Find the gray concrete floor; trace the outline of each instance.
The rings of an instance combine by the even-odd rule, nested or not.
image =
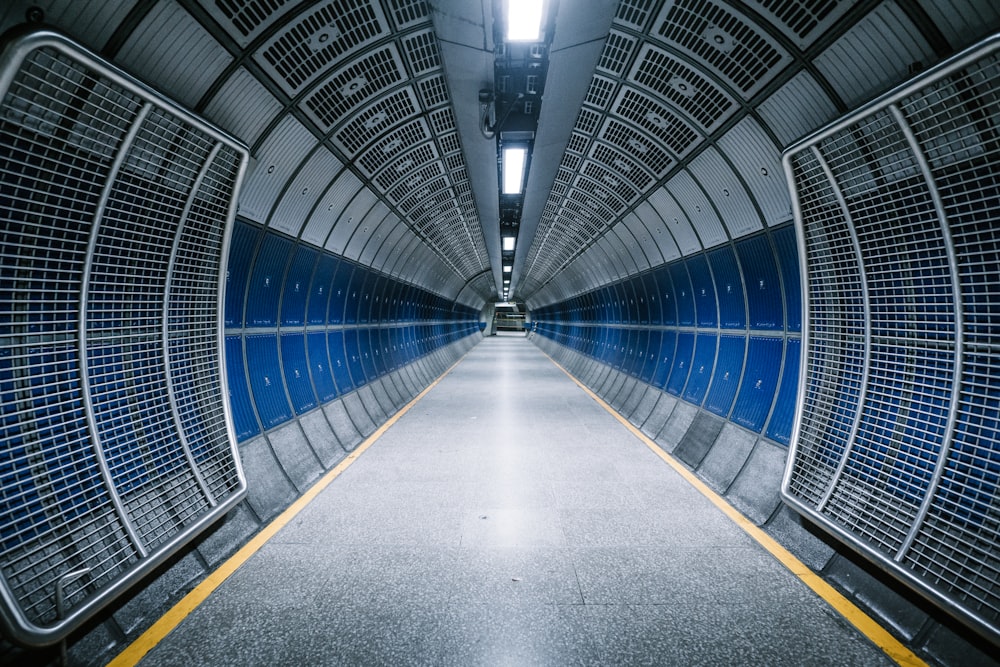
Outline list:
[[[519,337],[488,338],[153,650],[141,665],[613,665],[888,665],[887,658],[581,390],[529,342]]]

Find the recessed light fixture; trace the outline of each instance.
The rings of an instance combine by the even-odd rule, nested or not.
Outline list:
[[[539,41],[541,36],[541,29],[543,0],[507,0],[507,41]]]
[[[502,165],[503,179],[503,194],[508,195],[522,193],[524,171],[527,154],[526,148],[520,147],[507,147],[503,149]]]
[[[515,245],[516,239],[512,236],[504,236],[502,242],[502,247],[503,251],[512,251],[515,249]]]
[[[506,273],[510,273],[512,270],[512,265],[503,265],[503,272]]]

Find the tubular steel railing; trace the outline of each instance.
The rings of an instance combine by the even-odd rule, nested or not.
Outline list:
[[[0,620],[8,637],[27,646],[56,643],[230,509],[247,491],[235,445],[222,358],[222,296],[236,195],[248,158],[244,146],[59,34],[39,31],[8,39],[0,58],[0,599]]]
[[[793,197],[803,281],[804,351],[796,418],[782,492],[788,504],[994,642],[1000,639],[1000,251],[1000,35],[961,53],[789,148],[783,159]]]

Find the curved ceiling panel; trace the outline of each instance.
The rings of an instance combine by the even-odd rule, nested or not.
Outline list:
[[[208,118],[236,136],[240,137],[249,145],[255,145],[261,135],[282,110],[282,106],[266,87],[247,70],[241,67],[234,72],[222,85],[205,109],[205,114]]]
[[[242,216],[257,222],[266,223],[274,205],[278,198],[285,189],[289,180],[298,170],[316,144],[315,137],[299,122],[293,117],[285,116],[279,124],[268,134],[261,147],[255,152],[252,164],[240,193],[238,213]]]
[[[303,163],[299,171],[289,183],[269,220],[269,226],[292,236],[298,237],[316,203],[330,182],[331,175],[335,174],[341,170],[344,165],[322,145]]]

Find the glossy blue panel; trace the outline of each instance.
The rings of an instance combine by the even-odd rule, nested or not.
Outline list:
[[[349,392],[354,389],[354,384],[350,375],[345,354],[345,340],[344,333],[338,330],[328,332],[328,348],[332,373],[338,390],[338,394],[342,395]]]
[[[339,261],[331,255],[325,253],[320,256],[309,290],[309,298],[307,306],[307,323],[313,325],[327,324],[327,315],[333,281],[338,267]]]
[[[648,341],[640,371],[640,379],[647,383],[653,383],[654,376],[660,356],[663,334],[660,330],[653,330],[648,333]]]
[[[707,410],[723,417],[727,417],[740,383],[740,379],[743,366],[746,342],[746,336],[722,335],[719,339],[718,355],[711,383],[704,406]]]
[[[358,344],[361,361],[365,376],[369,382],[378,377],[378,371],[376,367],[371,333],[371,329],[360,329],[358,332]]]
[[[317,407],[317,399],[311,382],[305,350],[305,337],[302,333],[285,334],[280,335],[281,357],[285,380],[295,413],[301,414]]]
[[[620,338],[617,352],[615,358],[615,368],[621,371],[627,372],[631,361],[630,352],[634,349],[636,334],[636,330],[622,330],[620,334]]]
[[[324,332],[311,332],[306,335],[307,348],[311,373],[316,393],[320,403],[325,403],[336,398],[337,392],[328,356],[327,337]]]
[[[684,389],[692,363],[695,339],[694,334],[687,332],[680,332],[677,336],[677,344],[669,378],[666,385],[666,389],[669,393],[679,396]]]
[[[783,302],[781,294],[781,287],[773,252],[768,238],[765,234],[737,241],[736,247],[744,277],[749,314],[749,324],[751,329],[779,330],[783,329]]]
[[[787,339],[785,349],[785,358],[783,366],[780,388],[767,429],[767,437],[777,442],[788,445],[790,441],[798,395],[798,386],[801,343],[800,339]]]
[[[717,335],[699,333],[696,337],[695,351],[687,384],[684,390],[683,399],[700,406],[704,399],[713,371],[718,339]]]
[[[225,337],[225,354],[228,391],[235,433],[237,441],[241,442],[259,433],[260,429],[252,404],[246,377],[241,336],[236,335]]]
[[[360,345],[360,337],[357,329],[349,329],[344,332],[345,351],[347,360],[347,364],[355,387],[359,387],[367,383],[368,379],[365,375]]]
[[[358,313],[363,291],[364,284],[369,274],[365,267],[354,266],[346,294],[344,309],[344,323],[349,324],[356,324],[358,321]]]
[[[292,241],[286,237],[271,233],[266,233],[258,251],[251,278],[246,308],[246,327],[276,326],[277,321],[278,307],[282,283],[293,245]]]
[[[375,290],[376,286],[379,281],[379,275],[373,272],[367,272],[359,297],[357,321],[360,323],[369,323],[372,318],[372,312],[375,302]]]
[[[295,250],[284,281],[284,291],[281,301],[281,322],[283,326],[295,326],[304,324],[306,303],[313,272],[318,254],[318,251],[306,245],[299,245]]]
[[[657,291],[660,302],[661,321],[663,325],[672,326],[677,325],[677,299],[674,293],[674,288],[669,266],[662,266],[653,273],[653,277],[656,281]]]
[[[389,320],[388,309],[395,286],[395,281],[387,277],[379,275],[373,290],[373,300],[370,318],[371,322],[386,322]]]
[[[393,352],[393,336],[395,329],[386,328],[378,329],[378,347],[379,355],[376,360],[376,364],[379,369],[380,375],[394,371],[399,366]]]
[[[646,306],[648,313],[648,323],[652,325],[658,325],[662,323],[662,313],[660,291],[656,281],[655,275],[651,272],[647,272],[642,278]]]
[[[623,294],[624,304],[623,323],[638,324],[641,316],[639,310],[639,296],[636,292],[636,285],[634,279],[630,279],[621,283],[619,289]]]
[[[734,253],[730,246],[724,246],[710,252],[708,256],[715,282],[718,297],[719,315],[719,327],[729,329],[746,329],[746,311],[744,303],[744,294],[743,283]]]
[[[330,290],[329,300],[328,321],[331,324],[342,324],[344,320],[345,306],[352,276],[354,268],[352,264],[346,261],[339,261],[337,270],[334,275],[332,284]]]
[[[801,285],[799,271],[797,242],[794,227],[790,225],[773,231],[772,236],[777,252],[779,267],[785,294],[786,326],[788,331],[799,332],[802,327]]]
[[[273,334],[247,335],[245,339],[251,389],[255,405],[265,430],[272,428],[292,418],[292,413],[286,394],[279,363],[277,335]]]
[[[686,260],[687,267],[689,272],[696,306],[696,313],[697,327],[716,327],[718,321],[715,288],[705,255],[695,255]]]
[[[250,269],[260,233],[260,229],[238,220],[233,227],[229,258],[227,266],[224,321],[226,327],[239,327],[243,325],[243,311]]]
[[[750,336],[745,373],[731,418],[732,421],[756,432],[761,433],[773,402],[779,373],[781,368],[783,340],[777,337]]]
[[[695,326],[695,303],[689,276],[684,262],[678,261],[669,266],[670,279],[673,285],[673,296],[675,300],[677,312],[677,326]]]
[[[649,330],[643,329],[633,331],[637,335],[637,339],[633,347],[633,352],[630,364],[629,373],[633,376],[638,377],[640,376],[647,357],[647,350],[649,346],[650,338]]]

